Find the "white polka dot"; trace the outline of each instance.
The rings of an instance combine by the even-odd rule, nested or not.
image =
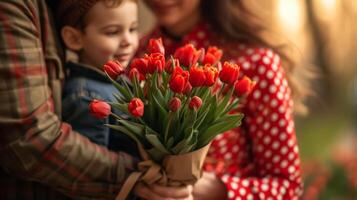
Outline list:
[[[242,200],[241,197],[236,197],[235,200]]]
[[[269,122],[265,122],[263,125],[263,129],[266,130],[270,127],[270,123]]]
[[[289,153],[288,158],[289,160],[293,160],[295,156],[294,153],[290,152],[292,153]]]
[[[278,103],[276,99],[273,99],[270,104],[271,104],[272,107],[276,107]]]
[[[279,184],[278,183],[275,179],[272,183],[272,186],[275,188],[277,188]]]
[[[247,49],[246,53],[250,55],[251,54],[253,54],[254,50],[250,48],[248,49]]]
[[[288,152],[288,148],[285,146],[281,148],[281,154],[283,154],[283,155],[287,153]]]
[[[232,154],[230,153],[226,153],[224,156],[225,159],[228,160],[232,158]]]
[[[272,77],[273,79],[274,73],[270,70],[268,70],[267,74],[267,78],[271,79]]]
[[[252,194],[248,194],[250,195],[247,195],[247,200],[253,200],[254,198]]]
[[[273,113],[272,116],[272,121],[276,121],[278,118],[278,114],[277,113]]]
[[[273,57],[273,54],[271,50],[268,50],[266,53],[267,56],[271,58]]]
[[[244,196],[246,193],[246,189],[242,188],[240,188],[239,191],[240,195]]]
[[[256,54],[254,54],[253,56],[252,54],[251,60],[254,62],[258,61],[260,59],[260,55]]]
[[[282,113],[284,113],[286,111],[286,107],[284,106],[280,106],[279,108],[279,112]]]
[[[279,162],[280,158],[280,156],[279,155],[275,155],[273,158],[273,162],[275,163]]]
[[[236,182],[232,182],[231,185],[232,189],[236,190],[238,188],[238,184]]]
[[[274,126],[271,130],[271,134],[273,135],[277,135],[278,131],[279,130],[275,127]]]
[[[293,152],[297,154],[299,152],[298,147],[299,146],[294,146],[293,151],[295,151]]]
[[[288,146],[291,147],[294,145],[294,141],[290,139],[288,142]]]
[[[277,89],[275,85],[271,85],[269,88],[269,92],[271,93],[275,93]]]
[[[267,81],[266,80],[262,80],[259,84],[260,88],[262,88],[262,89],[266,88],[267,84]]]
[[[261,199],[265,199],[265,197],[264,193],[259,193],[259,198]]]
[[[270,150],[267,150],[264,155],[265,155],[266,159],[267,158],[271,157],[272,153]]]
[[[267,191],[268,189],[268,185],[267,184],[263,184],[262,183],[261,188],[263,191]]]
[[[290,185],[289,181],[285,180],[284,179],[283,184],[284,186],[288,188]]]
[[[273,142],[272,147],[274,149],[278,149],[279,145],[279,143],[280,142],[277,141]]]
[[[225,176],[222,176],[221,180],[225,183],[228,181],[229,176],[227,175],[223,175]]]
[[[268,63],[269,65],[271,61],[270,60],[268,57],[264,56],[262,60],[264,64],[268,65]]]
[[[260,124],[263,122],[263,117],[259,116],[257,119],[257,123]]]
[[[284,99],[283,98],[283,94],[280,92],[277,93],[277,98],[280,100]]]
[[[277,194],[277,189],[276,188],[272,188],[271,191],[272,195],[276,196]]]
[[[221,147],[219,151],[220,151],[221,155],[222,154],[226,153],[227,149],[227,148],[228,147],[225,146]]]
[[[263,100],[264,102],[268,102],[270,98],[269,95],[264,95]]]
[[[279,121],[279,125],[280,127],[284,127],[286,125],[286,121],[284,119],[280,119]]]
[[[266,70],[265,66],[260,65],[258,68],[258,73],[260,74],[264,74],[264,73]]]
[[[266,144],[266,145],[270,143],[271,139],[269,136],[268,136],[264,137],[264,138],[263,142],[264,140],[264,144]]]
[[[231,198],[233,198],[235,196],[234,192],[230,190],[228,193],[228,197]]]
[[[283,168],[287,167],[288,163],[286,160],[283,160],[280,164],[281,168]]]
[[[280,193],[285,194],[286,193],[286,189],[283,187],[280,188]]]
[[[253,94],[254,98],[256,99],[260,98],[261,94],[262,93],[258,90],[256,90]]]
[[[225,139],[221,139],[219,143],[220,148],[221,147],[227,144],[226,143],[227,141]]]
[[[242,184],[244,187],[248,187],[249,185],[249,184],[248,180],[244,180],[243,179]]]
[[[277,71],[278,69],[278,67],[276,63],[273,63],[271,66],[274,71]]]
[[[244,62],[242,65],[243,68],[247,70],[250,68],[250,64],[248,62]]]
[[[276,85],[280,85],[280,78],[279,80],[276,76],[276,78],[274,78],[274,84]]]
[[[285,133],[281,133],[279,137],[281,141],[282,141],[286,140],[287,136]]]
[[[233,145],[232,151],[234,152],[238,152],[239,148],[238,144],[237,146],[236,144],[234,147]]]

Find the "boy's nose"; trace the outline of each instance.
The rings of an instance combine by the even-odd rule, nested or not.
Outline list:
[[[131,42],[130,35],[129,33],[125,33],[122,38],[120,42],[120,47],[125,47],[129,46]]]

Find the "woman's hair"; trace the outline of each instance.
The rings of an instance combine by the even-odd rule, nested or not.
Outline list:
[[[295,111],[303,114],[307,112],[307,109],[303,102],[305,98],[310,92],[307,79],[299,78],[297,82],[296,71],[297,64],[286,47],[289,47],[285,44],[280,44],[271,40],[271,38],[267,39],[264,34],[274,32],[263,25],[263,20],[257,17],[254,13],[251,5],[247,6],[244,0],[201,0],[201,11],[205,19],[212,25],[214,29],[219,30],[219,34],[223,35],[223,37],[249,44],[258,45],[272,49],[281,57],[284,68],[286,72],[288,83],[291,88],[295,106]],[[312,73],[302,68],[304,75],[309,75]]]

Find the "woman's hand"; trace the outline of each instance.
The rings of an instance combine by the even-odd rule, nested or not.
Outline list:
[[[193,195],[195,200],[222,200],[227,199],[227,192],[226,187],[222,181],[217,178],[214,174],[205,172],[204,171],[203,175],[199,181],[194,185],[193,190]]]
[[[134,190],[134,194],[139,197],[143,199],[150,200],[193,200],[192,190],[192,186],[172,187],[168,187],[156,185],[152,185],[148,186],[142,183],[138,183],[135,188]]]

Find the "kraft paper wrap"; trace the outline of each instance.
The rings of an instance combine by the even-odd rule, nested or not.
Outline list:
[[[145,151],[142,146],[139,146],[139,151],[143,159],[143,161],[138,164],[138,172],[133,172],[127,179],[123,185],[119,193],[116,198],[116,200],[125,200],[129,193],[137,182],[141,181],[149,185],[154,183],[167,186],[179,186],[193,184],[202,176],[202,167],[208,151],[210,144],[208,144],[200,149],[186,154],[178,155],[169,155],[165,157],[162,166],[159,165],[151,160],[149,156]]]

